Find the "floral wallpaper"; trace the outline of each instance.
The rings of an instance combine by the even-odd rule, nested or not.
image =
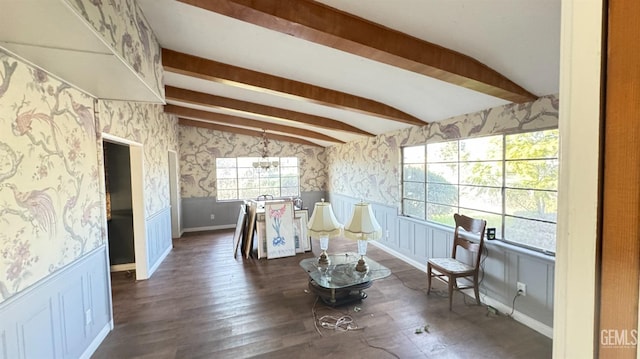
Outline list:
[[[145,208],[146,218],[170,206],[168,150],[178,150],[177,137],[178,132],[177,117],[163,113],[163,106],[158,104],[136,103],[120,101],[108,101],[98,100],[98,119],[102,132],[106,133],[142,144],[144,148],[144,184]]]
[[[552,95],[539,98],[533,102],[522,104],[510,104],[452,118],[420,127],[415,126],[375,137],[352,142],[327,148],[328,182],[328,191],[357,198],[365,198],[371,201],[390,206],[398,206],[400,202],[400,148],[404,146],[461,138],[474,137],[492,134],[515,132],[525,130],[558,128],[558,96]]]
[[[163,73],[161,58],[161,50],[158,42],[149,24],[135,0],[65,0],[80,16],[86,20],[119,57],[127,63],[160,98],[164,98]]]
[[[39,69],[29,66],[0,49],[0,224],[0,298],[1,302],[104,243],[104,212],[101,200],[93,99]]]
[[[181,193],[182,198],[195,197],[216,197],[216,176],[215,159],[219,157],[242,157],[261,156],[263,147],[261,137],[255,137],[188,126],[179,126]],[[327,176],[326,165],[326,157],[324,148],[274,140],[269,140],[269,155],[276,157],[295,157],[299,158],[300,180],[301,192],[316,191],[324,191],[326,187]]]

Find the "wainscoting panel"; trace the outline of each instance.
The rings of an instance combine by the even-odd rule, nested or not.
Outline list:
[[[508,266],[506,265],[508,258],[507,253],[499,247],[492,246],[490,241],[487,241],[485,247],[488,254],[485,258],[482,265],[484,269],[484,274],[482,277],[482,289],[483,293],[493,298],[502,302],[508,301],[504,294],[507,293],[507,270]]]
[[[216,197],[192,197],[181,199],[182,226],[183,232],[189,232],[211,230],[226,228],[234,228],[237,222],[239,205],[244,201],[217,201]],[[324,191],[313,191],[311,192],[304,192],[300,195],[303,202],[303,206],[309,210],[309,216],[311,216],[316,202],[320,202],[322,198],[326,199]],[[333,206],[334,211],[338,210]],[[210,219],[213,214],[214,219]]]
[[[109,306],[108,275],[105,246],[101,246],[78,260],[4,302],[0,306],[0,358],[80,358],[91,354],[86,352],[96,341],[100,342],[110,327],[110,310]]]
[[[76,356],[83,352],[83,348],[79,345],[87,339],[87,329],[85,323],[86,303],[84,296],[87,278],[76,278],[74,282],[69,282],[65,287],[61,289],[59,296],[62,315],[65,319],[62,323],[62,335],[63,349],[65,356]]]
[[[9,359],[8,352],[7,339],[7,335],[6,330],[4,330],[0,329],[0,359]]]
[[[450,256],[452,247],[453,233],[449,231],[445,231],[437,228],[430,228],[431,238],[431,247],[430,245],[431,250],[429,254],[428,252],[425,261],[429,258],[438,257],[445,257]],[[425,240],[429,241],[429,238],[425,238]],[[408,221],[406,220],[401,220],[401,222]],[[427,226],[425,223],[423,226]]]
[[[399,235],[398,240],[399,238],[398,245],[396,249],[400,252],[404,254],[410,254],[410,252],[406,250],[406,243],[413,239],[414,235],[413,231],[414,227],[413,222],[404,221],[399,222]]]
[[[168,254],[172,247],[171,224],[171,218],[170,207],[168,207],[147,218],[146,222],[147,256],[149,263],[149,277],[153,273]]]
[[[414,226],[413,247],[414,248],[413,255],[419,258],[426,258],[430,257],[430,251],[428,250],[428,246],[429,242],[433,242],[428,240],[430,229],[425,226]]]
[[[511,310],[517,282],[525,283],[527,287],[527,296],[517,298],[514,318],[549,336],[553,322],[553,283],[555,264],[553,257],[526,250],[497,241],[486,241],[486,254],[482,264],[484,274],[480,290],[486,300],[494,305],[500,304],[502,310]],[[453,228],[443,226],[398,215],[398,208],[372,203],[377,218],[386,234],[377,242],[387,248],[391,253],[395,253],[412,264],[425,271],[428,258],[450,256],[453,238]],[[339,221],[344,222],[358,199],[338,194],[330,194],[332,205]],[[387,230],[390,236],[386,237]]]
[[[54,317],[54,312],[52,298],[47,298],[39,303],[29,316],[25,316],[22,320],[17,322],[19,343],[22,345],[19,349],[24,355],[25,358],[45,358],[51,356],[51,353],[58,354],[61,347],[61,342],[56,347],[56,331],[60,323]]]

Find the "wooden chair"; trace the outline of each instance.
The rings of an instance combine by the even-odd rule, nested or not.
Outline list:
[[[452,310],[452,297],[454,289],[459,290],[473,288],[476,299],[478,305],[480,305],[479,288],[478,280],[482,251],[483,251],[486,221],[481,219],[477,219],[454,213],[455,227],[452,253],[451,257],[443,258],[432,258],[427,261],[428,289],[427,294],[430,293],[432,277],[437,277],[448,284],[449,300],[449,310]],[[470,265],[457,259],[456,255],[458,246],[459,246],[469,251],[473,258],[473,265]],[[461,227],[465,232],[479,235],[479,241],[475,242],[462,237],[460,231]],[[472,284],[468,285],[458,286],[457,278],[466,278],[470,280]]]

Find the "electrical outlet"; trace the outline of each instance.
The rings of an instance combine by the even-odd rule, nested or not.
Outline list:
[[[390,235],[390,231],[388,229],[387,231],[386,229],[385,234],[386,239],[389,239]]]
[[[215,218],[215,214],[211,214],[210,217],[211,220],[214,220]]]
[[[517,290],[520,296],[526,296],[526,284],[519,282],[517,282]]]
[[[92,311],[91,309],[87,309],[85,313],[85,325],[90,325],[92,322]]]

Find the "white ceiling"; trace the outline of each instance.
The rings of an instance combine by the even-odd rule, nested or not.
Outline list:
[[[509,103],[504,100],[405,70],[254,25],[172,0],[137,0],[162,47],[168,49],[359,96],[383,103],[428,122],[432,122]],[[539,96],[557,93],[559,77],[560,0],[369,0],[365,1],[321,0],[324,4],[475,58],[508,78],[528,91]],[[308,102],[302,102],[268,93],[228,86],[224,84],[166,72],[164,84],[172,86],[330,118],[347,123],[374,134],[379,134],[409,126],[407,124]],[[345,141],[357,139],[360,135],[337,131],[322,130],[306,124],[291,125],[291,121],[271,118],[265,121],[312,129]],[[215,110],[173,101],[167,101],[177,105],[245,116],[225,110]],[[332,143],[311,139],[307,139],[325,147]]]
[[[455,116],[506,104],[505,100],[386,64],[335,49],[172,0],[137,0],[163,48],[358,96],[385,104],[420,119],[425,123],[439,121]],[[476,59],[535,95],[539,96],[558,93],[560,28],[560,0],[368,0],[364,1],[320,0],[324,4],[395,30],[458,52]],[[170,72],[165,72],[165,85],[328,118],[346,123],[373,134],[381,134],[411,125],[376,116],[277,95],[268,91],[258,91]],[[280,118],[251,115],[229,109],[200,106],[174,100],[167,100],[171,104],[311,130],[345,141],[359,139],[363,135],[337,130],[333,130]],[[64,43],[57,46],[38,45],[36,39],[22,39],[20,34],[34,32],[15,32],[28,26],[8,10],[1,18],[11,25],[0,27],[17,33],[0,37],[4,47],[28,54],[30,46],[39,47],[41,56],[52,61],[42,50],[84,52],[65,48]],[[328,146],[335,143],[272,130],[267,132],[302,138],[322,146]],[[84,78],[93,78],[92,84],[79,84],[86,89],[106,84],[109,80],[80,76],[79,81]],[[103,50],[88,51],[102,55]],[[262,130],[258,124],[250,129]],[[73,73],[64,77],[72,79]],[[96,93],[104,92],[96,87]]]

